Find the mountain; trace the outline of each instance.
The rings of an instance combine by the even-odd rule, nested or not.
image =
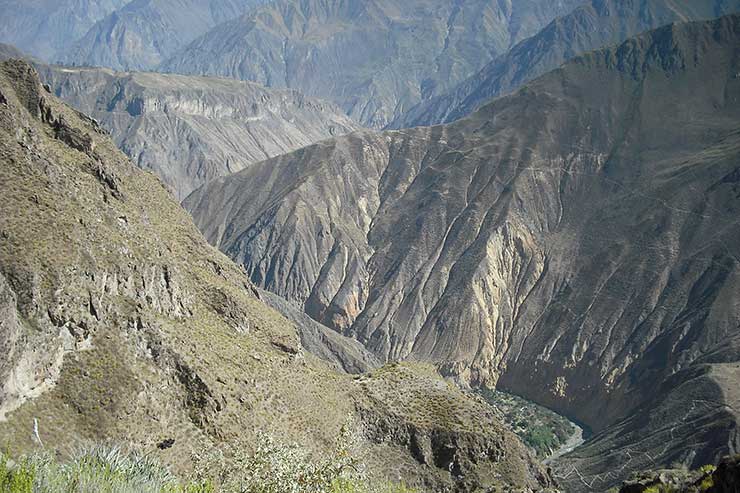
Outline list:
[[[740,356],[740,309],[736,297],[740,288],[739,163],[740,151],[740,16],[728,16],[715,21],[670,25],[612,47],[584,55],[453,124],[379,133],[363,131],[316,144],[213,181],[183,202],[208,240],[244,267],[255,284],[290,300],[320,323],[359,340],[383,360],[427,360],[463,384],[496,386],[547,406],[588,426],[595,434],[582,448],[557,460],[557,470],[568,491],[608,489],[648,460],[700,466],[738,449],[736,394]]]
[[[10,59],[22,59],[29,58],[22,51],[11,45],[0,43],[0,61],[4,61]]]
[[[519,87],[582,53],[623,42],[628,38],[670,23],[695,20],[706,20],[740,11],[740,0],[592,0],[568,14],[555,20],[537,34],[519,43],[507,53],[490,62],[476,74],[458,85],[446,93],[421,102],[390,124],[388,128],[401,128],[450,122],[468,115],[495,97],[511,93]]]
[[[66,64],[103,66],[121,70],[142,70],[155,68],[166,57],[218,24],[235,18],[252,8],[262,3],[266,0],[133,0],[98,21],[68,49],[58,51],[60,60]]]
[[[383,127],[396,116],[422,100],[442,92],[474,73],[486,63],[507,50],[517,41],[532,35],[554,18],[570,11],[584,0],[471,1],[423,0],[371,0],[362,2],[341,0],[277,0],[236,20],[219,25],[165,61],[160,70],[187,74],[216,75],[255,81],[268,86],[294,88],[307,95],[334,101],[357,121],[368,127]]]
[[[308,98],[294,91],[269,89],[253,83],[213,78],[143,73],[124,73],[101,69],[36,65],[43,79],[56,95],[77,109],[97,119],[110,133],[116,143],[139,167],[154,171],[172,190],[179,201],[208,180],[240,170],[251,164],[324,139],[348,133],[359,127],[332,104]]]
[[[431,368],[416,364],[390,365],[358,378],[334,371],[302,348],[293,325],[264,304],[241,270],[206,242],[190,219],[157,178],[131,164],[93,120],[69,108],[45,91],[34,69],[23,61],[0,63],[0,305],[0,346],[6,356],[0,362],[0,439],[7,454],[33,450],[41,441],[48,452],[68,455],[89,442],[130,443],[168,463],[175,472],[191,468],[191,453],[204,454],[230,446],[252,450],[257,432],[269,432],[278,440],[302,444],[318,453],[329,448],[346,425],[362,439],[358,443],[381,478],[402,478],[427,490],[540,489],[552,482],[514,435],[503,428],[489,405],[442,380]]]
[[[125,5],[129,0],[0,0],[0,12],[4,12],[0,20],[0,42],[11,44],[32,55],[48,61],[52,60],[58,52],[68,50],[76,40],[82,37],[93,24],[115,10]]]

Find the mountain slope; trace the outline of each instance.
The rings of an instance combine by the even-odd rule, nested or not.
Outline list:
[[[142,73],[117,73],[105,69],[71,68],[37,65],[43,81],[49,84],[55,94],[74,107],[95,118],[110,132],[115,142],[139,167],[154,171],[172,190],[179,201],[208,180],[240,170],[251,164],[333,136],[343,135],[359,127],[330,103],[307,98],[293,91],[268,89],[252,83],[212,78]]]
[[[154,68],[165,58],[214,26],[237,17],[255,6],[262,4],[264,0],[133,0],[97,22],[67,50],[59,51],[59,60],[69,64],[102,66],[122,70],[144,70]]]
[[[11,45],[0,43],[0,61],[3,61],[11,59],[23,59],[28,57],[22,51]]]
[[[655,395],[655,387],[714,353],[713,364],[736,363],[740,356],[734,349],[720,350],[740,329],[739,283],[738,162],[740,155],[740,17],[730,16],[717,21],[668,26],[611,48],[580,57],[466,118],[450,125],[380,133],[358,132],[261,163],[198,190],[184,202],[208,240],[244,266],[255,283],[290,300],[316,320],[362,342],[381,358],[432,361],[447,374],[474,385],[495,384],[555,409],[605,433]],[[709,426],[721,444],[685,450],[696,429],[676,425],[682,415],[674,413],[661,420],[640,423],[642,434],[652,434],[649,425],[676,426],[673,440],[645,451],[657,460],[705,461],[738,445],[723,417]],[[735,415],[726,387],[735,381],[710,377],[711,397],[725,414]],[[627,468],[608,479],[614,484]]]
[[[428,490],[490,488],[540,488],[550,481],[515,436],[503,429],[489,406],[440,379],[431,369],[416,365],[389,366],[358,378],[332,371],[301,348],[295,330],[285,319],[259,301],[242,271],[204,241],[190,219],[154,176],[133,166],[92,120],[70,109],[44,91],[34,70],[22,61],[0,63],[0,305],[0,346],[7,357],[0,361],[0,439],[9,453],[16,454],[37,447],[30,430],[36,429],[47,450],[68,454],[90,442],[132,443],[161,458],[179,471],[188,470],[192,452],[200,454],[229,445],[252,450],[257,432],[270,432],[280,441],[295,441],[319,453],[331,446],[343,424],[356,431],[373,471],[386,478],[403,478]]]
[[[0,10],[3,14],[0,20],[0,41],[11,44],[28,53],[50,62],[59,52],[63,52],[86,33],[93,24],[115,10],[125,5],[129,0],[1,0]]]
[[[555,20],[536,35],[519,43],[508,53],[490,62],[476,74],[458,85],[448,92],[420,103],[390,124],[388,128],[399,128],[450,122],[468,115],[493,98],[510,93],[527,82],[559,66],[566,61],[580,54],[621,42],[640,33],[674,22],[705,20],[740,11],[740,1],[710,0],[594,0]]]
[[[487,0],[456,2],[437,0],[374,0],[363,2],[348,2],[340,0],[278,0],[234,21],[217,26],[161,65],[163,70],[181,73],[215,75],[255,81],[269,86],[294,88],[305,94],[334,101],[356,120],[367,126],[382,127],[399,114],[419,101],[441,92],[474,73],[495,56],[508,50],[513,43],[533,34],[553,18],[569,11],[583,0],[561,0],[554,2],[539,0],[494,2]]]

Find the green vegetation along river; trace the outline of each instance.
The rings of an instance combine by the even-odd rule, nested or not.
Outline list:
[[[584,442],[585,432],[583,428],[551,410],[518,396],[498,390],[483,389],[479,392],[485,399],[499,411],[504,422],[512,431],[520,437],[525,444],[533,450],[540,459],[551,460],[571,451]]]

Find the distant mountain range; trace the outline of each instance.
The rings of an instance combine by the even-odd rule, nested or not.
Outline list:
[[[46,60],[52,60],[60,53],[64,53],[98,21],[126,4],[131,0],[0,0],[0,11],[2,15],[0,22],[0,42],[11,44],[31,55]]]
[[[223,79],[150,73],[113,72],[105,69],[59,67],[36,64],[43,80],[50,85],[54,93],[76,108],[95,118],[108,130],[119,147],[139,166],[156,172],[180,200],[211,179],[241,170],[251,164],[333,136],[342,135],[360,128],[333,104],[308,98],[294,91],[270,89],[252,83]]]
[[[57,59],[65,63],[108,67],[120,70],[144,70],[156,68],[167,57],[200,35],[221,23],[235,18],[254,7],[265,2],[265,0],[133,0],[101,19],[70,47],[57,53]]]
[[[322,453],[344,421],[362,438],[359,449],[383,478],[405,478],[421,491],[534,491],[605,492],[636,471],[705,466],[740,448],[740,0],[28,0],[0,0],[0,63],[0,95],[0,349],[9,355],[0,365],[0,442],[22,452],[35,448],[28,431],[38,419],[52,448],[110,439],[138,444],[181,472],[191,451],[252,445],[259,429]],[[461,388],[496,387],[556,411],[584,427],[587,441],[543,466],[501,423],[499,411]],[[156,448],[171,437],[175,450]]]
[[[353,118],[365,126],[382,127],[419,101],[443,92],[477,71],[489,61],[506,52],[516,42],[534,34],[555,17],[566,14],[583,0],[560,0],[556,2],[540,0],[494,2],[487,0],[452,2],[445,0],[372,0],[367,1],[323,0],[277,0],[236,20],[218,26],[194,41],[162,64],[161,70],[188,74],[215,75],[255,81],[268,86],[294,88],[310,96],[335,101]]]
[[[358,340],[384,360],[410,359],[434,362],[441,372],[469,385],[499,385],[583,421],[598,434],[581,449],[558,460],[557,471],[570,492],[585,488],[573,465],[597,492],[619,483],[631,470],[679,461],[696,466],[715,461],[720,454],[737,450],[738,366],[740,355],[739,263],[738,186],[740,147],[740,16],[728,16],[716,21],[667,26],[614,47],[584,55],[451,125],[377,133],[366,131],[323,142],[253,166],[201,188],[184,202],[208,240],[244,266],[254,283],[292,301],[317,321]],[[605,470],[616,462],[628,464],[622,471]]]
[[[42,439],[45,449],[71,454],[93,443],[130,443],[167,463],[173,474],[189,471],[196,453],[221,458],[236,450],[251,454],[259,437],[267,433],[284,443],[297,443],[318,454],[333,450],[337,440],[348,432],[363,439],[347,444],[369,465],[381,484],[403,472],[405,481],[429,491],[515,488],[537,490],[553,485],[548,475],[513,433],[505,429],[490,406],[444,381],[429,367],[411,364],[395,365],[358,377],[335,371],[303,348],[294,325],[267,306],[239,268],[204,241],[188,216],[154,176],[133,166],[95,122],[48,94],[33,68],[23,61],[0,62],[0,347],[0,439],[5,453],[34,452]],[[151,470],[144,462],[132,465],[146,472]],[[212,465],[206,474],[221,474]],[[343,337],[335,333],[334,344]]]
[[[510,93],[525,83],[559,66],[566,61],[582,53],[619,43],[640,33],[674,22],[705,20],[740,11],[740,0],[592,0],[567,15],[555,20],[534,36],[520,42],[504,55],[493,60],[472,77],[464,81],[446,93],[423,101],[390,124],[391,129],[450,122],[468,115],[493,98]]]

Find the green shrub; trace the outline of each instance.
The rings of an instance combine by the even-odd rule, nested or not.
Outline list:
[[[310,453],[297,445],[283,445],[266,435],[259,437],[255,453],[247,456],[242,450],[231,450],[228,458],[219,450],[195,458],[196,468],[192,478],[183,484],[150,457],[136,453],[126,452],[117,447],[95,447],[82,451],[66,463],[57,462],[50,454],[42,452],[23,457],[13,464],[6,455],[0,454],[0,493],[278,493],[415,493],[404,485],[387,483],[375,484],[368,480],[362,465],[353,452],[354,440],[344,429],[332,453],[317,460],[313,459]]]
[[[141,454],[127,453],[116,447],[94,447],[79,453],[68,463],[58,463],[47,453],[41,452],[20,458],[17,464],[12,465],[5,455],[0,456],[0,490],[4,493],[210,493],[204,486],[194,483],[183,486],[164,468],[160,466],[152,459]]]
[[[231,450],[229,461],[219,449],[206,455],[194,457],[196,465],[195,480],[201,483],[217,484],[216,491],[230,493],[414,493],[404,485],[387,484],[377,485],[368,480],[363,466],[354,452],[356,441],[347,428],[343,428],[332,452],[316,460],[306,449],[294,444],[290,445],[280,444],[268,435],[259,435],[255,452],[251,455],[246,455],[240,450]]]

